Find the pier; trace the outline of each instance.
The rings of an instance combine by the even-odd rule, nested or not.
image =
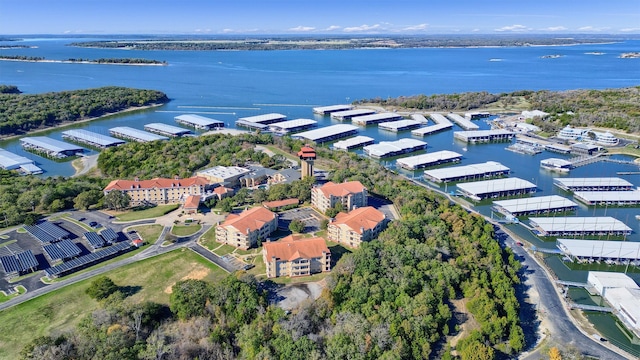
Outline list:
[[[608,312],[611,313],[613,312],[613,309],[609,307],[596,306],[592,305],[577,304],[577,303],[570,302],[568,305],[571,309],[578,309],[590,311]]]
[[[458,125],[465,130],[478,130],[479,126],[471,122],[470,120],[463,117],[459,115],[454,113],[447,114],[447,116],[452,121]]]
[[[296,119],[270,124],[269,127],[270,131],[277,135],[285,135],[290,133],[297,132],[309,129],[317,126],[317,121],[309,119]]]
[[[73,129],[73,130],[62,131],[62,137],[70,141],[86,144],[86,145],[102,149],[108,148],[109,147],[121,145],[125,143],[125,141],[108,136],[103,135],[85,130],[81,129]]]
[[[612,217],[554,217],[550,218],[536,217],[531,217],[529,220],[531,225],[538,231],[540,236],[577,236],[588,235],[601,236],[614,235],[619,236],[631,234],[632,229],[622,222]]]
[[[22,156],[13,153],[0,148],[0,168],[7,170],[16,170],[22,173],[29,174],[39,174],[43,173],[43,170],[37,166],[36,166],[34,161]]]
[[[277,113],[271,113],[267,114],[239,118],[238,121],[242,121],[244,123],[257,123],[267,125],[275,123],[284,121],[286,119],[286,115],[281,114]]]

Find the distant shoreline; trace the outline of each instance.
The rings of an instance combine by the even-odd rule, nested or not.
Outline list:
[[[135,66],[167,66],[167,63],[124,63],[108,62],[86,61],[57,60],[50,60],[44,59],[40,60],[18,59],[0,58],[0,61],[22,62],[43,63],[50,63],[73,64],[81,64],[104,65],[112,65]]]

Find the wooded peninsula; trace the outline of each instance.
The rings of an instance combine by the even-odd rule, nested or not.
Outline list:
[[[64,63],[102,64],[132,65],[156,65],[163,66],[168,65],[166,61],[162,61],[138,58],[108,58],[92,59],[72,58],[64,60],[48,60],[43,57],[39,57],[15,55],[16,56],[0,56],[0,60],[7,61],[45,62]]]
[[[7,89],[15,89],[10,93],[0,93],[0,114],[4,114],[0,120],[0,138],[3,137],[24,134],[31,130],[57,126],[63,123],[80,121],[122,111],[133,108],[162,104],[169,101],[168,96],[160,91],[136,89],[112,86],[92,89],[45,93],[41,94],[23,94],[17,93],[15,87],[8,86]]]

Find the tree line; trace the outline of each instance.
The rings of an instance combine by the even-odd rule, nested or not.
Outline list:
[[[83,62],[103,64],[148,64],[165,65],[168,63],[165,61],[161,61],[148,59],[138,58],[108,58],[90,59],[74,58],[70,58],[65,60],[54,60],[57,62],[76,62],[80,63]],[[32,61],[44,61],[45,57],[22,56],[20,55],[1,55],[0,59],[9,60]]]
[[[166,103],[170,100],[163,92],[112,86],[92,89],[33,94],[0,93],[0,111],[3,115],[0,119],[0,134],[9,136],[18,134],[22,134],[34,129],[52,127],[64,122],[72,122],[90,118],[97,117],[135,107]]]

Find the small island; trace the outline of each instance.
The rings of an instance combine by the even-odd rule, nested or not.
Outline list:
[[[620,58],[626,59],[633,58],[640,58],[640,52],[630,52],[626,53],[622,53],[620,56]]]
[[[564,55],[557,54],[554,54],[550,55],[546,55],[540,57],[543,59],[554,59],[563,57]]]
[[[93,59],[72,58],[65,60],[48,60],[43,57],[24,56],[16,55],[14,56],[0,56],[0,60],[7,61],[41,62],[56,63],[69,63],[92,64],[102,64],[125,65],[146,65],[165,66],[169,64],[165,61],[137,58],[107,58]]]

